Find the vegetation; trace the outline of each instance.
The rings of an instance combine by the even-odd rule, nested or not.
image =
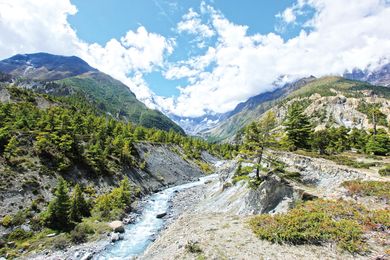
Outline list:
[[[303,107],[299,103],[295,102],[289,107],[284,124],[286,128],[286,133],[288,142],[290,149],[295,150],[299,148],[310,148],[310,137],[312,133],[312,127],[310,123],[309,118],[303,113],[304,111]]]
[[[18,89],[12,93],[19,98],[20,102],[16,103],[0,104],[0,156],[4,157],[11,166],[18,161],[18,157],[27,155],[31,157],[38,156],[43,166],[40,170],[43,174],[60,172],[64,173],[70,171],[74,166],[78,165],[97,175],[113,175],[121,169],[132,167],[140,167],[143,162],[138,160],[134,145],[137,142],[170,143],[181,147],[188,159],[200,159],[201,150],[208,150],[211,154],[230,159],[234,147],[227,144],[210,144],[198,138],[186,137],[172,130],[168,132],[160,130],[122,122],[109,117],[97,114],[93,107],[86,105],[86,101],[82,99],[61,100],[50,97],[57,102],[47,109],[39,109],[36,104],[37,95],[23,90]]]
[[[376,224],[380,224],[389,227],[390,223],[389,214],[390,210],[374,210],[370,211],[361,205],[351,202],[340,200],[337,201],[317,199],[299,204],[296,207],[285,214],[267,215],[258,215],[250,220],[250,225],[255,234],[261,239],[277,243],[285,242],[295,244],[318,244],[328,242],[335,242],[342,249],[354,253],[364,253],[368,248],[364,238],[364,231],[369,230],[374,228]]]
[[[351,180],[353,181],[347,181],[343,183],[343,185],[350,193],[354,195],[367,196],[374,196],[383,199],[390,200],[390,182],[372,181]]]
[[[379,170],[379,174],[382,176],[390,176],[390,165],[385,165],[384,167]]]
[[[256,177],[259,181],[260,177],[260,173],[261,165],[263,157],[264,149],[272,146],[275,142],[275,134],[273,130],[276,125],[276,121],[275,116],[272,112],[268,112],[259,122],[254,122],[249,125],[248,126],[245,131],[245,138],[243,146],[241,152],[248,156],[257,158],[255,166],[256,172]]]

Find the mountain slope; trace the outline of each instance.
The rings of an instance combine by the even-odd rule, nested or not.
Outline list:
[[[382,112],[386,115],[390,115],[389,108],[390,88],[375,86],[368,83],[346,79],[339,77],[325,77],[318,79],[312,77],[300,80],[292,84],[288,84],[283,87],[272,92],[268,92],[252,98],[243,104],[241,104],[235,109],[236,113],[226,119],[213,128],[200,133],[207,138],[215,141],[232,140],[235,134],[247,124],[261,117],[263,113],[270,109],[274,110],[280,122],[282,121],[287,110],[288,105],[296,101],[300,102],[307,108],[306,113],[316,119],[315,124],[322,126],[334,124],[349,127],[355,127],[364,128],[369,127],[370,121],[361,106],[364,103],[376,103],[380,105]]]
[[[220,141],[233,138],[234,135],[244,126],[257,118],[263,113],[274,105],[281,99],[296,89],[316,79],[312,76],[310,77],[301,79],[295,82],[287,84],[282,87],[272,91],[260,94],[250,98],[245,102],[238,104],[233,111],[226,113],[225,118],[218,124],[214,127],[201,132],[200,135],[205,137],[213,141]]]
[[[17,55],[5,60],[0,61],[0,71],[11,75],[16,78],[15,83],[16,85],[31,89],[37,92],[60,96],[72,96],[81,95],[85,97],[99,109],[103,112],[111,115],[116,118],[145,126],[151,128],[156,128],[167,131],[171,129],[177,132],[184,133],[182,129],[165,115],[158,111],[147,108],[143,103],[139,101],[126,85],[119,81],[89,66],[86,62],[79,58],[74,56],[70,57],[61,56],[44,53]]]
[[[355,69],[350,72],[346,73],[342,76],[348,79],[363,81],[368,82],[374,85],[376,85],[390,87],[390,63],[385,64],[379,67],[374,70],[365,70]]]

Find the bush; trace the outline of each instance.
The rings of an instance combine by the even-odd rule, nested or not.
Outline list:
[[[389,200],[390,198],[390,182],[372,181],[364,181],[354,180],[352,181],[347,181],[342,184],[351,194],[365,196],[374,196],[382,199],[386,199]]]
[[[198,243],[199,242],[190,241],[189,240],[185,246],[185,250],[190,253],[194,253],[198,254],[203,252]]]
[[[379,170],[379,174],[382,176],[390,176],[390,165],[386,165],[386,166]]]
[[[12,218],[10,215],[5,215],[1,221],[1,224],[5,227],[10,227],[12,224],[13,219]]]
[[[364,253],[367,249],[367,245],[364,239],[364,231],[375,226],[376,224],[389,225],[389,210],[370,211],[358,204],[351,202],[341,200],[337,201],[317,199],[296,205],[298,206],[285,214],[269,215],[259,215],[251,219],[249,223],[253,231],[259,238],[278,243],[285,242],[296,244],[320,244],[324,242],[335,242],[342,249],[354,253]]]
[[[79,223],[74,230],[72,230],[70,234],[72,242],[76,244],[78,244],[86,242],[89,234],[94,234],[94,229],[89,224],[83,223]]]
[[[13,230],[9,235],[8,239],[11,240],[24,240],[33,236],[33,232],[29,231],[26,231],[20,228],[16,228],[18,229]]]

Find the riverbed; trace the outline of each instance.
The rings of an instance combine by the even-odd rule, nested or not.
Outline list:
[[[191,192],[191,188],[202,186],[206,182],[211,179],[217,178],[217,175],[214,174],[201,178],[197,181],[169,188],[152,195],[147,199],[142,211],[136,222],[125,226],[125,231],[123,240],[117,242],[107,247],[99,253],[95,255],[93,259],[104,260],[127,259],[141,255],[151,243],[155,240],[157,235],[165,226],[179,215],[184,210],[193,203],[189,197],[185,196],[186,203],[178,203],[178,207],[172,204],[172,200],[176,193],[181,193],[187,190]],[[167,215],[159,219],[157,215]]]

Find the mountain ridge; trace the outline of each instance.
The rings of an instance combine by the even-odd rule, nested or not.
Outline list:
[[[114,117],[125,121],[129,121],[146,127],[159,129],[168,131],[171,129],[177,132],[184,134],[184,130],[165,115],[159,111],[151,109],[137,99],[135,94],[123,83],[100,71],[92,67],[82,59],[75,56],[63,56],[44,53],[36,53],[32,54],[19,54],[4,60],[0,61],[0,71],[13,77],[13,84],[37,91],[35,92],[61,96],[73,96],[77,94],[82,94],[91,102],[96,103],[98,109]]]

